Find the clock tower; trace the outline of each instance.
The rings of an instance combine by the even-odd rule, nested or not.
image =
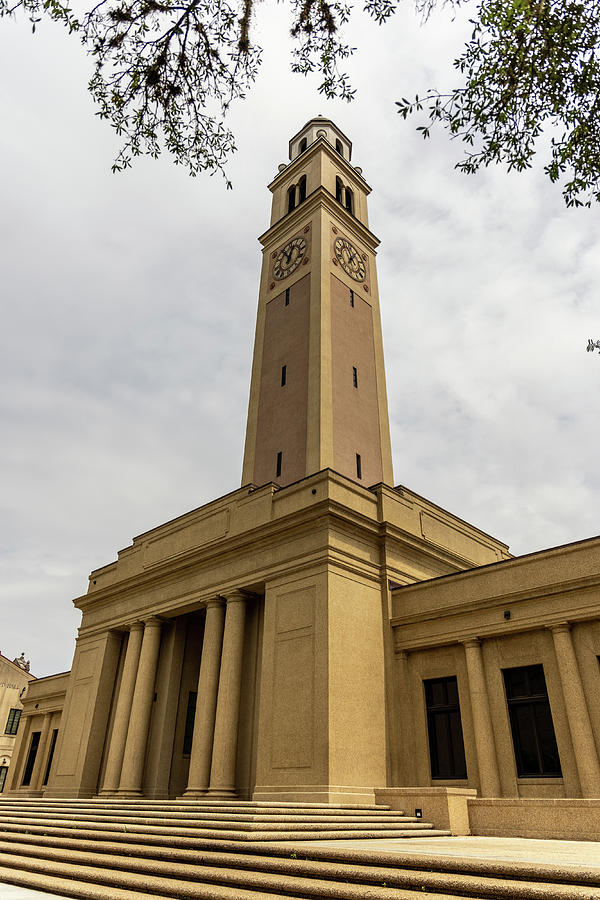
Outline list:
[[[392,486],[393,479],[381,328],[375,260],[378,241],[368,227],[367,200],[370,189],[359,168],[351,164],[352,144],[331,120],[319,117],[310,120],[289,142],[290,163],[282,165],[269,187],[273,195],[270,227],[261,237],[263,258],[243,469],[242,484],[289,484],[328,467],[366,487],[382,482]]]

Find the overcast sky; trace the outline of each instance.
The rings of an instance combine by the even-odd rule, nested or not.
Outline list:
[[[112,560],[133,536],[239,486],[260,266],[258,236],[269,226],[270,196],[266,186],[287,156],[287,140],[313,115],[331,116],[354,142],[353,160],[372,187],[369,224],[381,241],[378,264],[396,484],[400,482],[504,541],[516,555],[597,534],[600,491],[598,463],[600,355],[585,353],[587,337],[600,337],[599,210],[566,211],[561,194],[538,170],[515,176],[495,169],[470,178],[452,170],[461,150],[440,133],[426,143],[395,113],[394,100],[431,87],[452,87],[457,79],[450,67],[468,27],[443,12],[422,29],[408,4],[383,30],[361,20],[348,37],[361,47],[348,66],[359,95],[352,105],[326,101],[316,92],[318,82],[289,74],[286,7],[268,2],[259,5],[254,37],[265,45],[265,60],[257,86],[231,115],[239,150],[228,170],[235,190],[227,192],[220,177],[191,179],[167,160],[140,160],[129,173],[113,176],[109,168],[120,144],[107,126],[96,119],[85,88],[90,67],[77,42],[55,25],[44,23],[33,37],[25,23],[0,22],[0,240],[2,316],[0,330],[0,553],[1,651],[11,659],[24,650],[37,676],[69,669],[80,615],[71,600],[86,591],[89,571]]]

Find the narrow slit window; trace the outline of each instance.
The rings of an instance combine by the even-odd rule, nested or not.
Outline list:
[[[282,472],[282,451],[277,452],[276,465],[276,477],[280,477]]]
[[[357,478],[362,479],[362,466],[361,455],[357,453],[356,456],[356,472]]]
[[[290,212],[295,208],[296,202],[295,204],[296,192],[296,186],[292,185],[288,191],[288,212]]]
[[[285,293],[285,299],[284,304],[285,306],[289,306],[290,300],[290,288],[286,288]]]
[[[58,729],[54,729],[52,733],[51,743],[46,766],[44,778],[42,785],[45,786],[49,783],[48,782],[52,765],[58,734]]]
[[[353,308],[355,304],[354,292],[351,288],[350,290],[350,306]]]
[[[336,199],[341,205],[343,201],[343,194],[343,185],[340,177],[338,176],[336,179]]]
[[[184,756],[190,755],[192,750],[194,727],[197,699],[197,692],[188,691],[188,702],[187,706],[184,732],[183,747],[182,751]]]
[[[338,139],[336,139],[336,150],[339,154],[343,156],[343,147],[342,142]]]
[[[349,189],[351,188],[346,187],[345,194],[345,207],[352,215],[354,212],[353,192]]]
[[[300,179],[298,184],[299,192],[299,203],[303,202],[306,198],[306,175],[303,175]]]
[[[286,365],[282,365],[281,372],[281,386],[285,386],[287,382],[287,367]]]
[[[33,732],[26,764],[22,782],[22,786],[29,786],[30,784],[33,771],[37,755],[41,734],[41,732]]]
[[[307,148],[307,138],[303,138],[300,142],[299,147],[299,154],[303,153]]]
[[[354,388],[358,388],[358,378],[357,367],[353,367],[352,369],[353,377],[353,384]]]
[[[0,792],[1,794],[4,790],[8,770],[8,766],[0,766]]]

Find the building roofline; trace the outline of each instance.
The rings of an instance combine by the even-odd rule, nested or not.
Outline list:
[[[590,544],[596,541],[600,542],[600,534],[591,537],[561,544],[501,560],[481,565],[473,566],[469,568],[416,582],[401,585],[395,584],[390,588],[393,593],[407,588],[419,588],[450,579],[459,579],[463,576],[471,575],[498,567],[512,565],[544,555],[575,548],[586,544]]]

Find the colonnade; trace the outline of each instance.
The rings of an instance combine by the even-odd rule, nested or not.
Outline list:
[[[205,626],[198,683],[194,731],[186,798],[208,795],[215,798],[235,797],[236,750],[242,675],[245,618],[247,595],[239,589],[207,602]],[[162,622],[159,617],[155,616],[131,625],[116,705],[101,794],[135,798],[142,795],[145,758],[159,656]]]
[[[569,727],[583,797],[600,797],[600,763],[595,742],[584,690],[573,644],[570,625],[565,623],[548,626],[552,634]],[[475,638],[463,642],[466,660],[475,743],[480,779],[480,796],[497,797],[502,796],[500,777],[495,745],[490,706],[482,656],[481,641]]]

